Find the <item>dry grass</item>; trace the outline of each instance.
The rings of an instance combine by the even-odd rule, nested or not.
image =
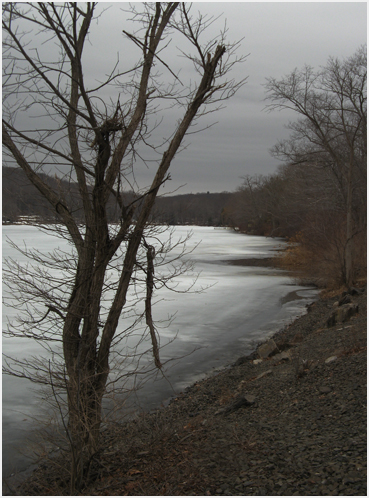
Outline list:
[[[322,235],[319,231],[314,232],[311,228],[300,232],[290,239],[287,247],[281,254],[279,258],[279,263],[280,267],[294,274],[299,282],[306,284],[313,284],[324,290],[326,297],[332,292],[338,293],[333,295],[338,295],[344,289],[345,275],[345,265],[344,256],[345,236],[344,231],[342,226]],[[358,234],[355,238],[355,252],[354,257],[355,281],[357,284],[366,282],[366,244],[363,240],[363,234]]]

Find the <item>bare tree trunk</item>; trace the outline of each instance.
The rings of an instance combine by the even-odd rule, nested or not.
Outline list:
[[[68,410],[69,414],[68,423],[68,436],[70,440],[71,454],[71,477],[70,486],[72,495],[76,491],[80,491],[88,479],[90,468],[94,457],[98,454],[101,419],[101,412],[102,394],[96,392],[90,378],[92,373],[83,373],[79,376],[83,379],[77,379],[77,386],[74,379],[68,381]]]
[[[353,213],[353,156],[351,159],[348,170],[347,187],[347,207],[346,230],[345,259],[345,283],[348,288],[352,287],[353,283],[353,271],[354,249],[354,244]]]

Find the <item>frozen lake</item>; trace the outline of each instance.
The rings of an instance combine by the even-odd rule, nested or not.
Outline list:
[[[183,357],[168,364],[167,379],[159,378],[146,383],[131,401],[132,410],[135,406],[149,410],[157,407],[195,381],[234,361],[239,357],[250,353],[258,343],[272,334],[304,311],[306,304],[315,298],[316,290],[296,285],[282,271],[268,268],[239,266],[226,262],[230,260],[270,257],[285,244],[281,241],[263,237],[243,235],[227,229],[208,227],[176,227],[173,238],[183,237],[190,230],[194,233],[186,246],[193,252],[181,258],[195,262],[195,269],[200,274],[193,291],[206,287],[202,293],[174,293],[164,287],[155,293],[154,319],[160,322],[175,314],[172,321],[159,329],[163,349],[161,355],[162,362],[177,357]],[[32,420],[40,417],[43,409],[29,382],[25,380],[3,375],[3,476],[26,468],[29,463],[28,457],[18,453],[17,448],[24,448],[24,441],[31,432]],[[68,251],[68,245],[64,240],[45,234],[30,226],[13,225],[3,227],[3,258],[10,257],[22,261],[23,256],[16,254],[6,241],[6,236],[21,246],[23,239],[29,246],[46,252],[58,247]],[[22,339],[3,338],[3,352],[11,356],[23,357],[40,353],[40,347]],[[191,275],[182,275],[177,282],[177,290],[183,289],[192,282]],[[15,311],[3,307],[3,330]],[[120,347],[132,347],[132,342],[137,338],[131,338]],[[142,344],[142,348],[147,349],[148,345]],[[168,267],[163,266],[164,273]]]

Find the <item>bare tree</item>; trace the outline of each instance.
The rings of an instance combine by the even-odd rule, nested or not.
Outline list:
[[[243,177],[243,182],[235,194],[230,204],[230,210],[232,214],[232,222],[238,226],[243,231],[271,236],[281,236],[288,237],[294,234],[302,222],[302,212],[308,208],[304,203],[303,192],[299,187],[299,182],[296,174],[292,175],[290,170],[287,174],[287,167],[280,167],[278,172],[269,176],[257,175],[253,176],[249,175]]]
[[[82,487],[92,460],[98,452],[102,402],[110,371],[109,357],[112,347],[123,335],[117,333],[118,321],[127,306],[127,292],[141,269],[147,277],[146,319],[157,367],[161,367],[155,328],[152,321],[151,304],[155,250],[147,238],[145,231],[159,189],[167,181],[169,167],[194,119],[215,110],[244,83],[226,78],[231,68],[245,58],[235,55],[240,43],[227,43],[225,30],[209,40],[204,40],[214,19],[199,15],[195,18],[187,4],[171,3],[134,4],[130,16],[139,28],[134,32],[124,31],[127,54],[131,44],[139,48],[141,54],[134,66],[121,69],[118,62],[107,77],[95,73],[96,84],[88,77],[93,68],[85,67],[84,54],[90,31],[94,29],[97,4],[64,3],[3,4],[3,148],[6,162],[15,161],[50,205],[57,217],[58,225],[47,225],[44,229],[54,230],[71,243],[73,250],[70,254],[54,253],[47,258],[29,250],[27,254],[42,266],[18,273],[20,266],[10,266],[11,285],[16,285],[26,307],[26,318],[21,320],[21,326],[9,333],[29,336],[48,345],[53,354],[53,344],[60,344],[62,350],[55,349],[54,362],[48,366],[41,360],[23,365],[20,361],[13,373],[66,390],[68,402],[68,422],[66,427],[71,449],[71,492]],[[136,193],[134,201],[126,202],[124,192],[132,189],[135,162],[139,156],[141,143],[148,144],[159,157],[155,174],[149,187]],[[172,134],[161,147],[149,143],[152,130],[158,125],[151,120],[165,99],[180,109],[182,114]],[[192,61],[198,77],[197,82],[186,85],[171,68],[166,56],[170,32],[182,36],[181,55]],[[55,189],[46,182],[41,173],[51,168],[64,178],[76,181],[81,202],[78,207],[69,202],[63,188]],[[114,227],[108,226],[107,205],[112,197],[120,216],[120,223]],[[103,298],[107,290],[115,292],[108,308],[104,311]],[[65,272],[61,278],[53,277],[46,264]],[[44,48],[56,43],[58,51],[57,60]],[[43,309],[33,305],[34,300],[43,304]],[[141,254],[147,254],[146,263]]]
[[[340,189],[345,202],[346,222],[345,255],[345,285],[352,286],[354,276],[354,240],[355,232],[364,227],[354,228],[354,193],[366,180],[366,135],[367,131],[366,80],[367,76],[366,59],[366,47],[362,46],[353,56],[342,61],[330,58],[326,66],[315,72],[309,65],[300,70],[294,70],[291,74],[280,80],[273,78],[268,79],[266,84],[268,105],[267,110],[293,109],[302,118],[288,125],[292,132],[290,138],[277,144],[271,152],[277,157],[296,164],[314,165],[330,169],[333,180]]]

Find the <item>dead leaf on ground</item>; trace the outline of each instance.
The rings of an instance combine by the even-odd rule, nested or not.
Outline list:
[[[130,475],[142,474],[142,471],[141,471],[137,469],[133,469],[129,470],[127,474]]]

